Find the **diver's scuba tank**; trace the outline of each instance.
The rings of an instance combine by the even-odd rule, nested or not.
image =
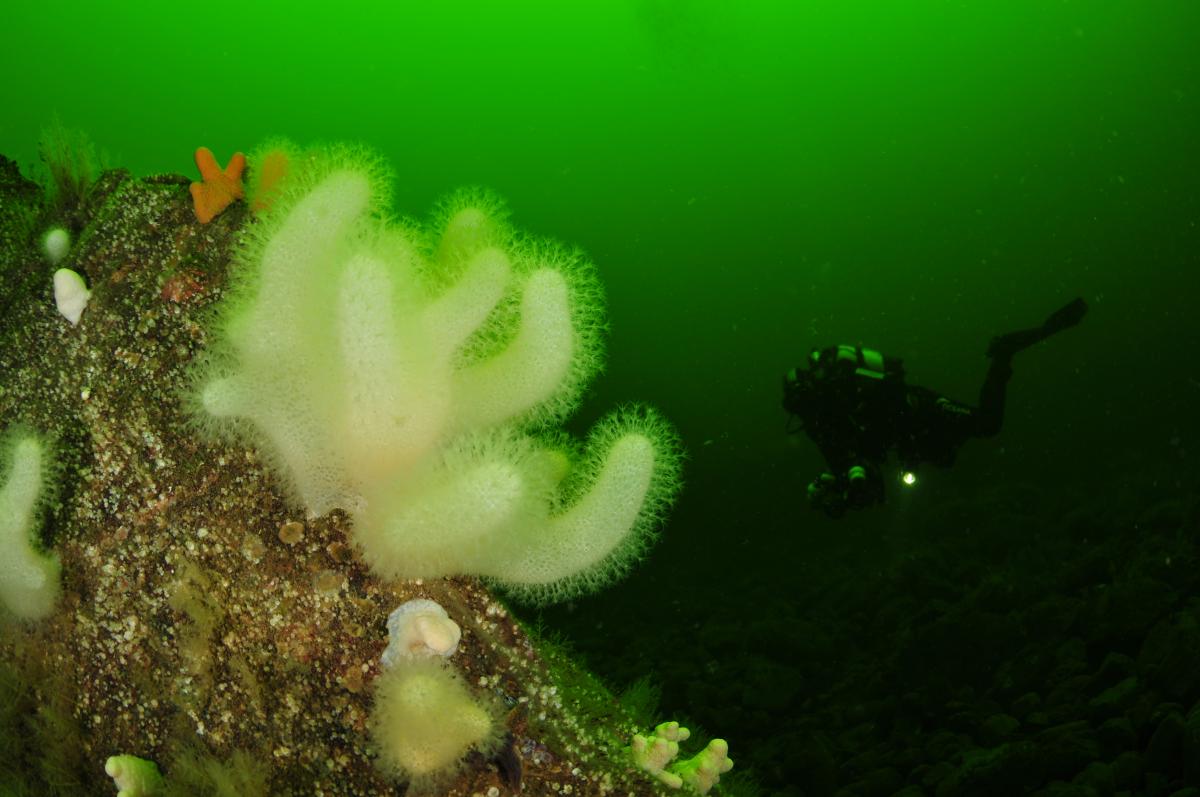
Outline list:
[[[794,415],[802,416],[807,408],[829,397],[844,396],[847,392],[860,393],[867,383],[903,385],[904,373],[902,359],[886,356],[875,350],[853,345],[838,345],[819,350],[814,348],[808,357],[807,368],[793,368],[786,373],[783,382],[783,408]]]
[[[875,380],[904,380],[903,361],[899,358],[887,356],[876,350],[858,346],[843,344],[821,350],[813,349],[809,357],[809,366],[814,378],[825,378],[849,374],[866,379]]]
[[[837,392],[843,392],[848,388],[861,397],[904,385],[904,361],[869,348],[842,344],[821,349],[813,349],[809,356],[809,367],[808,376],[812,383],[827,384]],[[841,385],[843,389],[839,390],[835,385]]]

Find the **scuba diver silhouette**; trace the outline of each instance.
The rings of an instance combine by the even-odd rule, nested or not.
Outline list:
[[[805,431],[817,446],[830,468],[807,486],[809,504],[835,519],[850,509],[859,509],[884,501],[884,480],[880,468],[894,448],[906,483],[913,483],[915,466],[928,462],[940,467],[952,466],[959,448],[970,438],[994,436],[1002,429],[1007,384],[1012,374],[1011,359],[1016,353],[1080,322],[1089,308],[1084,300],[1078,297],[1050,315],[1042,325],[993,337],[986,352],[991,361],[976,408],[956,401],[923,387],[906,385],[902,361],[862,347],[843,345],[810,352],[807,370],[794,368],[785,375],[783,406],[800,428],[788,427],[791,432]]]

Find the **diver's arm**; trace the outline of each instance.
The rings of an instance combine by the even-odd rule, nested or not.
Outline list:
[[[910,386],[907,393],[906,410],[901,424],[903,431],[896,441],[897,457],[902,468],[912,470],[922,463],[929,463],[942,467],[952,466],[958,450],[966,439],[980,435],[980,428],[984,421],[978,409],[944,396],[930,389],[918,386]]]

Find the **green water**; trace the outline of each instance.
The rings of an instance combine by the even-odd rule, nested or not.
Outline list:
[[[165,13],[156,3],[122,3],[100,11],[65,3],[22,3],[5,11],[0,151],[32,169],[39,130],[56,113],[135,173],[195,172],[191,152],[205,144],[222,160],[276,133],[302,142],[358,140],[380,151],[396,169],[395,209],[419,217],[445,192],[461,184],[486,184],[508,199],[518,227],[580,245],[595,259],[608,291],[611,360],[576,422],[577,431],[620,400],[639,399],[658,405],[678,425],[688,449],[687,487],[649,563],[621,586],[551,616],[567,628],[605,627],[611,644],[638,655],[639,633],[621,629],[622,614],[669,591],[676,601],[659,622],[702,622],[702,606],[768,590],[785,597],[809,554],[838,538],[871,546],[915,511],[1014,480],[1085,497],[1148,471],[1169,490],[1195,476],[1200,380],[1195,371],[1200,118],[1200,6],[1189,2],[627,2],[598,3],[206,4]],[[1019,357],[1002,437],[966,446],[954,471],[928,473],[917,493],[836,525],[807,510],[801,490],[822,464],[808,441],[785,435],[779,378],[813,346],[861,342],[904,358],[912,380],[973,402],[991,334],[1033,323],[1075,294],[1086,297],[1092,310],[1082,327]],[[695,694],[718,694],[722,684],[696,683]],[[771,611],[757,600],[744,605],[747,615]],[[600,642],[586,653],[605,666]],[[650,663],[668,681],[670,664]]]

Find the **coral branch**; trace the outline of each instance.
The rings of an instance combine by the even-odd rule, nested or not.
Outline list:
[[[0,602],[13,614],[22,620],[37,620],[51,613],[60,591],[58,559],[54,556],[41,553],[32,545],[39,507],[44,497],[50,455],[44,442],[30,432],[14,429],[0,443],[0,544]]]

